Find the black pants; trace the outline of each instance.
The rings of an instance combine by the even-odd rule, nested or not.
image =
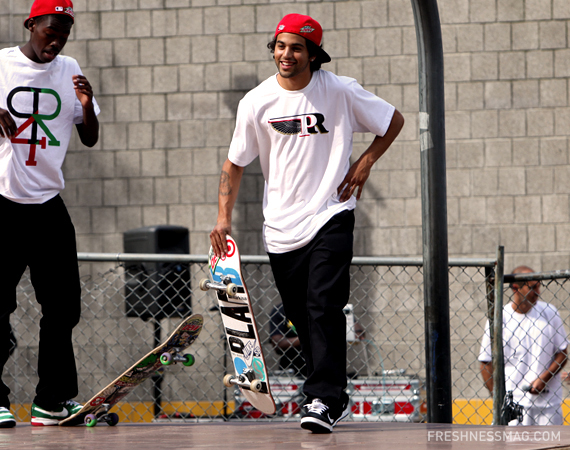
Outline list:
[[[343,211],[335,216],[324,226],[310,243],[301,249],[282,254],[269,254],[271,264],[276,284],[282,299],[287,318],[294,324],[300,339],[304,358],[307,365],[307,376],[303,390],[308,399],[319,398],[328,403],[338,402],[347,384],[346,373],[346,319],[342,309],[348,302],[350,290],[350,277],[349,272],[353,251],[354,211]]]
[[[2,250],[0,260],[0,375],[9,356],[11,346],[9,316],[16,308],[16,287],[27,266],[30,268],[30,276],[37,300],[41,307],[42,316],[40,320],[38,371],[39,379],[34,402],[44,408],[53,409],[57,403],[73,398],[78,394],[76,365],[72,343],[72,330],[80,320],[81,298],[75,234],[75,229],[62,199],[58,196],[41,205],[19,204],[0,196],[0,236],[2,240]],[[10,407],[9,397],[10,389],[0,381],[0,406]]]

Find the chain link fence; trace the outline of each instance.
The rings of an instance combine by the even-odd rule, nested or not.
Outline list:
[[[200,291],[199,282],[208,275],[207,257],[190,255],[80,254],[83,310],[81,323],[73,330],[80,389],[78,401],[86,401],[165,338],[189,312],[204,315],[204,327],[198,339],[189,350],[198,360],[192,367],[172,366],[134,390],[117,409],[121,421],[270,420],[298,420],[299,406],[302,402],[303,365],[296,347],[287,348],[285,344],[294,341],[294,332],[279,315],[280,302],[267,257],[246,255],[242,259],[244,276],[252,299],[278,413],[266,418],[248,405],[235,389],[223,387],[222,376],[234,370],[226,350],[226,343],[214,293]],[[425,421],[425,353],[422,258],[354,258],[351,270],[351,297],[347,307],[348,385],[352,411],[349,421]],[[481,378],[478,357],[488,309],[488,299],[492,300],[494,260],[451,259],[449,267],[453,414],[455,423],[490,424],[492,420],[492,402]],[[38,325],[41,314],[27,272],[18,287],[18,308],[11,320],[17,344],[2,377],[12,390],[13,411],[21,420],[29,420],[29,411],[37,380]],[[557,305],[566,323],[570,312],[564,306],[569,286],[559,281],[544,284],[543,298]]]

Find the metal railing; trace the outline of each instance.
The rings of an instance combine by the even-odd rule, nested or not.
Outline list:
[[[275,331],[282,324],[271,323],[280,300],[266,256],[242,256],[244,275],[253,303],[274,395],[278,404],[278,415],[263,418],[248,406],[234,389],[224,388],[222,376],[233,369],[225,350],[225,338],[213,293],[200,291],[198,282],[208,274],[207,257],[202,255],[112,254],[79,253],[83,309],[81,323],[73,330],[80,389],[77,401],[86,401],[167,336],[184,316],[191,312],[203,314],[205,323],[202,333],[190,350],[196,357],[197,363],[189,368],[179,365],[167,368],[162,375],[147,381],[128,396],[118,409],[122,421],[183,420],[297,420],[303,379],[295,370],[282,370]],[[351,292],[347,315],[349,392],[352,400],[351,420],[374,421],[425,421],[425,353],[422,258],[390,258],[354,257],[351,269]],[[449,265],[454,421],[461,423],[490,423],[493,414],[486,400],[489,396],[481,380],[477,358],[487,312],[487,298],[492,292],[494,259],[451,259]],[[4,371],[4,381],[11,387],[14,412],[23,420],[27,419],[37,380],[38,325],[41,314],[27,272],[18,286],[19,307],[11,319],[17,346]]]

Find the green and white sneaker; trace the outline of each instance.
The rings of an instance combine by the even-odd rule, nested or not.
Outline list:
[[[0,407],[0,428],[10,428],[15,426],[16,422],[14,417],[8,409],[4,407]]]
[[[32,404],[31,417],[32,415],[31,425],[36,426],[51,426],[58,425],[60,421],[72,415],[82,409],[82,405],[72,400],[68,400],[68,401],[61,403],[56,410],[52,411],[45,410],[34,403]]]

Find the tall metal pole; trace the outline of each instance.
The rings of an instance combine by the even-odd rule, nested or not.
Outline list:
[[[498,246],[497,251],[497,259],[495,275],[495,299],[493,320],[492,349],[493,373],[493,425],[508,425],[506,418],[502,416],[502,408],[506,393],[504,365],[503,338],[503,322],[504,260],[504,246]]]
[[[412,0],[418,47],[419,97],[419,118],[421,165],[421,177],[424,289],[426,350],[426,382],[428,413],[428,422],[437,423],[452,423],[452,417],[449,300],[446,181],[445,136],[444,79],[443,50],[439,14],[436,0]]]

